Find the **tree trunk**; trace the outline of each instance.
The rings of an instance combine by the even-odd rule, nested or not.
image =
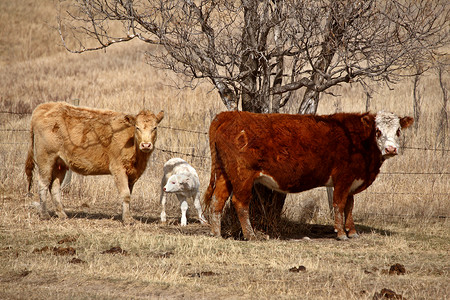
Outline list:
[[[257,29],[257,12],[254,8],[257,4],[247,0],[244,13],[245,27],[242,38],[245,44],[252,44],[243,53],[240,71],[247,74],[243,79],[242,83],[243,88],[241,97],[242,105],[242,110],[257,113],[267,113],[273,111],[278,112],[280,99],[276,99],[277,103],[271,103],[270,99],[258,90],[257,83],[257,73],[260,65],[255,52],[251,50],[257,47],[253,44],[254,34]],[[279,236],[279,223],[286,196],[285,194],[276,192],[262,185],[258,184],[254,186],[249,211],[251,223],[255,231],[261,231],[272,236]],[[233,206],[228,204],[224,211],[222,219],[222,232],[226,235],[237,238],[242,237],[242,232],[239,220]],[[279,70],[284,65],[282,60],[278,62]],[[278,75],[277,81],[281,80],[281,75]],[[265,84],[270,84],[270,81],[266,81]],[[275,84],[281,84],[279,81]],[[259,87],[260,90],[265,87]]]

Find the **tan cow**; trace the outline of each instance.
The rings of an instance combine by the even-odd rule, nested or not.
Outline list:
[[[165,112],[162,111],[156,115],[149,111],[144,110],[135,116],[113,111],[78,107],[62,102],[52,102],[39,105],[33,112],[31,122],[31,142],[25,168],[28,179],[28,189],[31,189],[34,164],[38,165],[39,183],[40,211],[41,218],[46,219],[50,217],[47,211],[46,202],[47,190],[49,190],[56,207],[56,214],[61,218],[67,218],[61,202],[60,185],[68,169],[83,175],[101,175],[112,174],[123,202],[122,217],[124,224],[129,224],[133,222],[129,209],[130,197],[134,185],[145,170],[149,158],[154,149],[154,144],[157,137],[157,125],[163,118]]]

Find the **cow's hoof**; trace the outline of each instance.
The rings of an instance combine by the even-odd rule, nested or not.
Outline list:
[[[46,213],[40,213],[39,216],[41,220],[50,220],[51,218],[51,217],[48,212],[44,212]]]
[[[210,232],[210,235],[211,237],[222,238],[221,234],[219,233]]]
[[[66,213],[62,211],[63,212],[56,212],[56,213],[58,217],[58,218],[63,219],[67,219],[68,217]]]
[[[261,232],[256,232],[256,234],[254,233],[250,234],[246,236],[244,236],[244,239],[248,241],[262,241],[269,240],[269,235],[266,234]]]
[[[345,235],[341,235],[337,236],[337,240],[344,241],[346,241],[350,239],[346,236],[348,235],[343,234]]]
[[[360,236],[356,233],[351,233],[353,234],[349,234],[348,237],[351,238],[359,238]]]
[[[131,217],[129,218],[124,218],[122,221],[123,225],[128,226],[126,225],[131,225],[135,224],[135,220]]]

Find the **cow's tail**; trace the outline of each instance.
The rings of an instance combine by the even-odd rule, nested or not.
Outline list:
[[[213,194],[216,186],[217,168],[219,168],[219,159],[216,145],[217,131],[220,122],[216,119],[212,121],[209,131],[209,139],[211,159],[211,173],[210,182],[208,187],[204,195],[204,200],[205,210],[209,212]]]
[[[32,181],[34,165],[35,165],[34,160],[34,132],[32,126],[31,128],[30,135],[31,139],[26,161],[25,166],[25,172],[27,176],[28,182],[28,193],[30,193],[32,185]]]
[[[205,193],[204,197],[205,211],[209,211],[210,206],[215,187],[216,174],[216,170],[215,169],[217,166],[217,153],[214,141],[210,143],[211,155],[211,173],[210,182],[208,187]]]

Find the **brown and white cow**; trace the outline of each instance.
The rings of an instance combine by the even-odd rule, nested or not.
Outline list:
[[[164,116],[163,110],[157,115],[145,109],[135,116],[113,111],[78,107],[62,102],[51,102],[38,105],[32,114],[31,125],[31,143],[28,153],[25,170],[28,177],[29,191],[31,188],[34,164],[38,165],[39,183],[40,211],[41,218],[46,219],[50,217],[47,211],[46,202],[47,190],[49,190],[56,205],[56,214],[62,218],[67,218],[61,202],[60,185],[68,169],[83,175],[98,175],[111,174],[114,178],[117,187],[122,200],[122,219],[125,225],[134,222],[129,210],[130,197],[134,185],[145,170],[149,158],[154,149],[154,144],[157,137],[157,126]]]
[[[334,192],[335,230],[339,239],[347,239],[346,230],[349,237],[357,237],[352,215],[354,199],[353,195],[366,189],[375,179],[384,160],[397,154],[399,146],[398,141],[402,129],[409,127],[413,122],[413,118],[409,117],[400,118],[391,113],[381,112],[375,114],[342,113],[325,116],[274,114],[259,114],[235,111],[221,113],[212,121],[209,132],[211,155],[211,174],[210,183],[205,195],[205,203],[211,213],[211,229],[213,235],[220,236],[221,214],[226,201],[232,193],[232,200],[238,215],[245,238],[251,240],[255,235],[249,220],[249,204],[254,183],[260,183],[274,190],[285,193],[296,193],[322,186],[334,186]]]

